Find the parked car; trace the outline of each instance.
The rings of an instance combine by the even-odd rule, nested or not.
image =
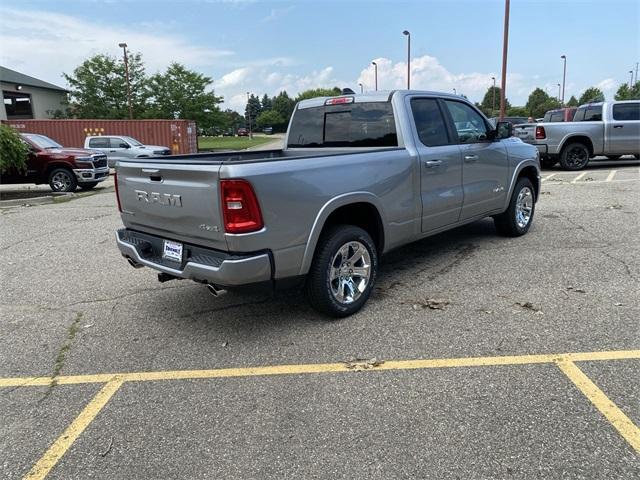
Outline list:
[[[555,109],[546,112],[542,120],[537,119],[536,122],[545,122],[549,123],[558,122],[568,122],[572,121],[576,111],[578,107],[567,107],[565,108]]]
[[[272,135],[273,133],[273,128],[271,127],[264,127],[263,129],[263,133],[265,133],[267,135]]]
[[[160,272],[159,281],[183,278],[206,284],[215,296],[230,287],[264,282],[274,286],[302,282],[313,307],[326,314],[342,318],[359,310],[367,300],[375,284],[381,254],[400,246],[488,216],[493,217],[498,232],[512,237],[526,234],[530,227],[540,186],[538,150],[512,136],[512,124],[500,121],[495,129],[475,106],[459,96],[436,92],[398,91],[310,99],[297,103],[282,150],[223,153],[122,161],[117,166],[118,203],[125,228],[116,232],[119,250],[134,267],[148,266]]]
[[[241,127],[237,129],[237,136],[249,136],[249,131],[247,128]]]
[[[84,144],[85,148],[97,150],[103,153],[107,156],[109,167],[113,167],[118,160],[134,158],[143,158],[147,157],[172,154],[170,148],[164,146],[146,145],[129,136],[117,136],[105,135],[103,136],[87,136]]]
[[[546,122],[530,125],[522,125],[515,128],[516,135],[525,142],[532,144],[539,150],[543,166],[550,167],[558,163],[566,170],[579,170],[586,167],[590,159],[602,154],[615,161],[624,155],[633,155],[640,158],[640,101],[636,100],[621,101],[589,103],[578,107],[571,122],[553,123]]]
[[[48,183],[53,192],[74,192],[78,186],[85,190],[92,189],[100,182],[108,178],[109,173],[106,156],[98,152],[76,148],[65,148],[50,138],[39,134],[24,133],[19,136],[27,144],[29,151],[25,172],[12,171],[4,172],[0,177],[0,183],[9,184],[29,183],[40,184]]]
[[[526,117],[504,117],[502,121],[510,123],[512,126],[520,124],[524,124],[528,123],[528,118]],[[496,125],[499,120],[499,117],[493,117],[490,119],[493,124]]]

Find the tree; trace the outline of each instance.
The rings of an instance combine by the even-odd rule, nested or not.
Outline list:
[[[498,115],[500,107],[500,97],[501,91],[500,87],[496,87],[490,86],[484,96],[482,101],[479,106],[482,111],[486,115],[490,117],[494,117]],[[512,107],[511,106],[507,99],[505,99],[505,111]],[[494,104],[494,92],[495,94],[495,109],[493,108]]]
[[[11,127],[0,123],[0,173],[11,171],[15,171],[22,172],[26,170],[26,164],[28,153],[28,147],[20,138],[19,134]]]
[[[124,61],[108,55],[98,54],[86,60],[73,70],[71,75],[63,73],[70,87],[70,98],[69,113],[78,118],[90,118],[117,119],[128,118],[127,88]],[[146,87],[147,80],[140,53],[132,54],[128,52],[129,75],[131,87],[132,106],[134,118],[139,118],[146,108],[146,101],[148,94]]]
[[[579,106],[579,103],[575,96],[572,95],[569,100],[566,104],[567,107],[575,107]]]
[[[307,90],[301,93],[296,97],[295,101],[297,102],[308,99],[317,97],[332,96],[340,95],[343,91],[337,87],[333,87],[332,89],[320,88]]]
[[[527,115],[536,118],[542,117],[547,111],[560,107],[559,101],[555,98],[549,96],[545,91],[540,88],[536,88],[529,96],[527,103],[525,107]]]
[[[196,120],[200,129],[208,129],[218,125],[224,120],[218,105],[222,102],[222,97],[216,97],[213,91],[207,91],[207,87],[212,83],[212,79],[197,72],[186,69],[183,65],[173,62],[167,69],[165,73],[158,73],[150,77],[148,83],[151,94],[149,101],[149,107],[145,115],[147,118],[184,119]]]
[[[581,105],[592,102],[604,101],[605,97],[603,93],[599,88],[595,87],[591,87],[586,89],[584,93],[580,96],[579,105]]]
[[[224,121],[221,127],[225,130],[230,130],[234,132],[241,126],[245,125],[245,118],[237,112],[231,109],[227,109],[223,112]]]
[[[615,100],[636,100],[640,99],[640,82],[636,82],[630,89],[627,83],[622,84],[617,91],[615,95]]]
[[[273,101],[269,96],[265,93],[261,101],[261,109],[262,111],[271,110]]]
[[[295,107],[295,101],[289,97],[286,91],[281,91],[273,100],[273,105],[272,109],[278,113],[284,120],[285,123],[288,123]]]
[[[260,113],[256,120],[258,127],[262,128],[267,126],[276,127],[282,126],[284,124],[285,120],[279,113],[273,110],[268,110]]]
[[[252,128],[255,124],[256,119],[262,110],[262,106],[259,97],[251,94],[245,109],[245,119],[247,122],[247,126]]]
[[[528,112],[526,108],[524,107],[512,107],[505,111],[506,115],[506,116],[515,117],[529,117]]]

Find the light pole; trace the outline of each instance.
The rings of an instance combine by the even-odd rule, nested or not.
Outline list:
[[[126,78],[127,90],[127,96],[129,115],[129,119],[133,119],[132,107],[131,96],[131,91],[129,74],[128,63],[127,44],[123,42],[124,43],[119,43],[119,48],[123,48],[124,56],[125,74]]]
[[[558,101],[560,101],[561,89],[561,84],[559,83],[557,84],[558,88]]]
[[[453,88],[454,95],[458,95],[457,94],[456,88]]]
[[[563,67],[563,75],[562,90],[562,94],[560,102],[561,102],[561,106],[565,106],[564,105],[566,78],[566,55],[563,55],[559,58],[563,59],[564,64]]]
[[[634,73],[633,70],[631,70],[629,71],[630,75],[630,81],[629,88],[631,89],[633,86],[633,77]]]
[[[375,85],[375,91],[379,90],[378,89],[378,79],[377,68],[377,64],[375,61],[371,64],[374,65],[374,69]]]
[[[507,64],[508,42],[509,20],[510,4],[510,0],[505,0],[504,30],[503,39],[503,47],[502,68],[501,81],[500,104],[500,113],[499,117],[501,121],[504,118],[506,106],[506,76]]]
[[[403,35],[407,36],[407,88],[409,91],[410,87],[410,80],[411,76],[410,69],[410,55],[411,37],[410,33],[408,30],[404,30]]]
[[[635,75],[635,81],[637,84],[638,80],[638,70],[639,62],[636,62]]]
[[[492,108],[491,115],[493,116],[495,113],[495,102],[496,84],[496,80],[495,76],[492,76],[493,85],[492,94]]]
[[[249,101],[250,97],[250,92],[247,92],[247,114],[249,118],[249,136],[251,140],[253,138],[252,133],[252,125],[251,110],[251,106]]]
[[[363,93],[363,84],[361,83],[357,84],[360,86],[361,94]]]

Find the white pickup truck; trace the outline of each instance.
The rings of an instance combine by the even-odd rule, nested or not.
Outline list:
[[[514,127],[514,134],[523,141],[537,147],[540,153],[542,166],[549,168],[558,163],[566,170],[579,170],[586,167],[590,159],[596,156],[604,155],[613,160],[617,160],[624,155],[633,155],[636,159],[640,158],[640,100],[601,102],[583,105],[578,108],[572,121],[518,125]]]

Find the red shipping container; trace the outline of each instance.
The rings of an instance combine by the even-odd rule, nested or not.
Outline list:
[[[170,147],[173,154],[183,154],[198,153],[196,121],[188,120],[103,120],[81,119],[39,120],[24,119],[26,120],[8,120],[2,122],[22,133],[32,133],[45,135],[66,147],[84,147],[85,136],[98,135],[124,135],[131,136],[144,144]]]

